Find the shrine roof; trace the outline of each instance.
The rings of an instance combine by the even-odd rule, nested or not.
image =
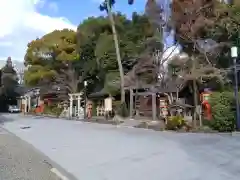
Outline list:
[[[88,95],[89,98],[95,98],[108,96],[108,93],[103,89],[105,88],[101,89],[100,91],[96,92],[94,92]]]
[[[181,107],[182,108],[193,108],[193,106],[192,105],[179,102],[173,102],[173,103],[169,105],[169,108]]]

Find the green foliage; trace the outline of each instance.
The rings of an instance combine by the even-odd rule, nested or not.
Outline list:
[[[219,104],[221,104],[227,106],[232,106],[233,104],[234,97],[234,93],[230,91],[224,91],[222,92],[214,92],[211,94],[209,104],[210,102],[211,107],[213,107]]]
[[[39,65],[34,65],[30,67],[29,67],[27,71],[24,72],[24,76],[25,84],[30,86],[34,86],[43,79],[45,78],[48,79],[53,79],[57,74],[57,72],[56,71],[49,68],[44,67]]]
[[[129,111],[127,107],[126,103],[122,103],[122,105],[121,103],[117,110],[117,114],[123,117],[128,117],[129,115]]]
[[[25,66],[29,66],[24,75],[25,84],[29,86],[35,86],[39,84],[42,79],[50,81],[57,77],[61,72],[62,68],[65,66],[66,62],[71,61],[71,62],[80,58],[76,50],[76,45],[77,41],[76,32],[66,29],[60,31],[56,30],[50,33],[45,35],[41,38],[37,38],[36,40],[31,41],[28,45],[27,51],[25,55]]]
[[[235,101],[233,92],[215,92],[211,95],[210,102],[212,113],[212,120],[208,122],[208,125],[214,130],[216,130],[222,132],[227,132],[234,131],[235,129],[235,120],[236,122],[235,115],[235,109],[234,111],[235,102],[234,104]]]
[[[44,114],[49,115],[53,115],[59,117],[63,110],[63,108],[61,108],[56,105],[51,105],[47,106],[48,105],[44,106]]]
[[[95,86],[100,86],[106,90],[109,94],[114,94],[119,92],[119,88],[114,87],[111,83],[119,81],[119,73],[112,31],[110,23],[108,17],[90,17],[84,21],[78,26],[77,35],[77,41],[79,44],[77,47],[77,51],[81,54],[79,62],[82,62],[79,69],[82,69],[84,74],[85,79],[87,79],[91,82],[90,86],[89,91],[94,91]],[[117,14],[113,14],[116,28],[118,36],[123,68],[125,73],[132,69],[133,66],[136,62],[137,57],[143,52],[144,48],[144,43],[147,38],[154,36],[154,31],[148,20],[146,16],[135,13],[134,12],[132,16],[132,20],[127,19],[126,16],[120,13],[115,13]],[[111,79],[109,82],[109,77]]]
[[[168,118],[167,121],[166,128],[169,130],[176,130],[180,129],[185,125],[186,125],[185,121],[182,116],[172,116]]]
[[[51,106],[45,105],[44,108],[44,112],[42,113],[47,114],[51,114],[52,110],[53,107]]]
[[[97,57],[97,61],[102,68],[106,70],[114,70],[118,68],[118,66],[116,58],[116,52],[114,46],[114,42],[112,37],[113,36],[105,33],[104,33],[102,34],[101,34],[97,42],[97,44],[95,48],[95,56]]]
[[[207,25],[205,28],[206,33],[206,37],[209,38],[213,39],[217,42],[226,42],[239,48],[240,48],[240,23],[239,25],[240,17],[240,5],[239,1],[233,1],[235,2],[231,5],[230,5],[226,3],[219,3],[219,2],[215,4],[214,14],[216,15],[214,21],[213,25],[209,27]],[[227,68],[232,65],[232,60],[230,54],[229,47],[226,47],[221,51],[217,61],[217,65],[220,67]]]
[[[97,102],[93,101],[92,104],[92,116],[97,116],[97,108],[96,110],[97,106]]]
[[[36,114],[35,109],[36,108],[31,108],[28,113],[31,114]]]
[[[219,105],[214,106],[212,111],[213,115],[213,120],[209,122],[210,127],[214,130],[216,130],[220,132],[230,132],[235,130],[235,115],[233,111],[231,111],[231,108],[222,104],[217,104]]]
[[[118,81],[119,83],[120,79],[119,71],[112,71],[108,73],[107,72],[105,79],[104,87],[104,91],[113,96],[117,94],[119,91],[119,86]]]
[[[55,107],[52,109],[53,114],[57,115],[55,116],[60,116],[61,112],[62,114],[63,108]]]
[[[24,74],[25,85],[32,86],[48,85],[50,83],[54,83],[58,84],[65,81],[70,83],[67,79],[67,77],[63,77],[63,72],[68,73],[65,66],[68,61],[74,62],[73,67],[76,71],[77,74],[81,74],[84,80],[89,81],[88,89],[88,93],[95,91],[96,87],[104,88],[109,94],[115,94],[119,92],[119,88],[114,87],[111,83],[119,81],[119,75],[118,64],[116,58],[116,53],[113,38],[112,28],[108,17],[99,16],[101,17],[91,17],[83,21],[78,27],[77,32],[67,29],[54,31],[34,40],[28,44],[27,50],[25,56],[25,65],[29,67]],[[154,36],[154,29],[150,24],[146,16],[141,14],[133,13],[131,21],[125,15],[118,12],[113,14],[116,28],[118,35],[120,49],[124,73],[126,73],[131,70],[136,61],[137,57],[142,53],[145,47],[144,43],[147,38]],[[61,77],[61,80],[56,80]]]
[[[8,98],[12,98],[17,96],[19,95],[17,91],[16,93],[16,89],[18,85],[18,79],[17,74],[15,70],[12,65],[11,59],[8,59],[4,67],[2,68],[1,69],[1,83],[0,92],[0,96],[4,96]]]
[[[240,35],[239,31],[240,27],[239,23],[240,19],[239,13],[240,11],[240,5],[239,1],[235,1],[232,5],[230,5],[226,3],[216,3],[214,11],[215,17],[215,21],[213,25],[210,29],[206,29],[209,35],[214,39],[220,41],[224,40],[229,42],[233,42],[233,44],[239,47],[240,45],[239,39]]]
[[[121,101],[114,100],[112,103],[113,103],[113,109],[117,111],[121,104]]]

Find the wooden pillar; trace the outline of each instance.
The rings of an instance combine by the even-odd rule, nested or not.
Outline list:
[[[140,98],[140,96],[138,94],[138,85],[137,88],[135,90],[135,95],[134,93],[135,101],[135,107],[136,117],[139,117],[140,115],[140,111],[139,113],[140,108],[139,110],[140,106],[140,102],[138,98]]]
[[[131,119],[132,117],[133,119],[133,95],[134,97],[133,93],[133,89],[130,89],[130,109],[129,107],[130,111],[130,115],[129,113]]]
[[[77,106],[78,118],[80,118],[80,109],[81,103],[81,99],[80,95],[78,95],[77,100]]]
[[[69,113],[69,117],[72,118],[73,114],[73,98],[71,94],[68,96],[70,96],[70,100],[69,98],[70,102]]]
[[[152,93],[152,118],[154,122],[156,119],[156,93]]]
[[[30,112],[31,108],[31,97],[32,96],[28,95],[28,112]]]
[[[37,106],[40,106],[42,104],[41,101],[40,95],[39,94],[37,102]]]
[[[26,95],[24,97],[24,113],[27,113],[27,111],[28,99]]]

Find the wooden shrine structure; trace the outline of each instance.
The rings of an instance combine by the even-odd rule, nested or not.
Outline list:
[[[146,112],[144,113],[150,115],[150,114],[145,111],[147,111],[151,111],[152,120],[156,120],[160,118],[164,118],[172,114],[173,108],[175,108],[175,111],[180,111],[176,109],[181,109],[185,115],[190,113],[192,108],[191,104],[186,103],[186,99],[182,95],[185,88],[185,82],[179,79],[176,81],[168,81],[165,85],[156,83],[155,85],[147,84],[142,84],[137,86],[133,86],[125,87],[125,90],[129,92],[129,98],[130,96],[129,104],[130,118],[134,118],[134,115],[138,116],[142,114],[140,106],[144,106],[144,102],[145,101],[140,99],[147,99],[145,102],[151,102],[147,104],[145,106],[149,106],[148,110],[144,111]],[[139,97],[143,97],[144,98],[139,98]],[[178,95],[181,94],[181,96]]]
[[[184,115],[190,115],[192,110],[191,101],[192,100],[186,99],[187,96],[191,97],[188,86],[188,82],[182,78],[178,77],[173,77],[170,75],[165,75],[165,77],[161,79],[158,79],[159,72],[159,68],[154,62],[151,57],[141,57],[138,62],[129,73],[125,75],[125,90],[129,95],[129,104],[130,118],[143,115],[152,116],[152,120],[163,119],[172,114],[171,112],[175,111],[178,112],[182,111]],[[172,104],[175,104],[175,106],[168,106]]]

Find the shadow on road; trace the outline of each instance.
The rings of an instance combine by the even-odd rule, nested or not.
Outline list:
[[[16,120],[17,119],[13,119],[9,116],[12,114],[6,113],[0,113],[0,125],[2,125],[7,122],[11,122]],[[10,117],[5,117],[8,116]]]

